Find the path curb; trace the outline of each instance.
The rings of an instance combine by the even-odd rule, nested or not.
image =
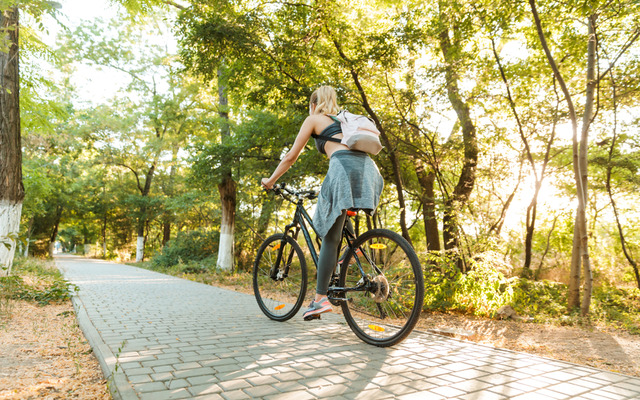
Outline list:
[[[93,352],[99,363],[104,376],[107,381],[107,386],[114,400],[138,400],[139,398],[131,385],[122,372],[115,369],[118,363],[117,358],[102,339],[98,331],[90,319],[81,298],[77,294],[73,294],[72,300],[78,324],[83,332],[91,347]]]

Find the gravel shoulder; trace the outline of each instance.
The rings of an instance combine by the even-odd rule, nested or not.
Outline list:
[[[11,318],[0,320],[0,395],[0,399],[110,399],[106,382],[96,359],[76,322],[73,306],[70,301],[41,307],[25,301],[13,301],[11,307]]]

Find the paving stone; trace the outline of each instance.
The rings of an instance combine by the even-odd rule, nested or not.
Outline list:
[[[72,257],[61,257],[55,261],[63,266],[65,277],[81,289],[74,299],[82,329],[91,329],[93,339],[92,346],[101,345],[105,350],[104,357],[119,358],[119,371],[127,378],[113,381],[117,391],[142,399],[190,398],[208,400],[240,398],[311,399],[321,398],[344,399],[379,399],[383,398],[424,399],[455,398],[459,400],[543,399],[624,400],[640,397],[640,379],[581,366],[434,335],[415,332],[404,342],[391,348],[378,348],[363,343],[350,331],[340,314],[323,316],[322,322],[306,323],[298,316],[284,323],[268,320],[257,307],[253,296],[188,281],[133,267]]]
[[[193,397],[184,387],[179,389],[173,389],[157,392],[142,393],[139,400],[159,400],[182,399],[188,399]]]
[[[442,386],[444,387],[438,387],[430,389],[429,390],[430,392],[435,393],[439,395],[444,396],[448,398],[452,398],[466,394],[465,391],[452,387],[446,386]]]
[[[197,368],[185,370],[176,371],[173,373],[176,378],[189,378],[199,376],[207,376],[214,375],[216,371],[212,368],[200,367],[202,368]]]
[[[252,398],[261,398],[278,393],[281,393],[277,389],[270,385],[259,385],[261,386],[256,386],[248,388],[243,389],[244,392],[248,394]]]
[[[137,389],[135,390],[141,393],[148,392],[155,392],[163,390],[167,389],[166,388],[165,384],[162,382],[150,382],[148,383],[137,384],[133,386]]]
[[[602,388],[603,391],[608,392],[615,393],[613,394],[630,397],[638,394],[638,392],[636,391],[627,389],[616,384],[617,385],[607,386]]]
[[[475,392],[464,395],[458,397],[459,400],[504,400],[508,397],[492,392],[486,391],[482,391],[480,392]]]
[[[214,383],[209,384],[193,385],[188,388],[189,392],[195,396],[209,394],[222,393],[222,388],[218,384]]]
[[[150,375],[144,374],[142,375],[132,375],[128,377],[129,382],[133,384],[152,382],[153,380]]]
[[[296,391],[293,391],[285,393],[280,393],[265,397],[265,399],[270,400],[306,400],[315,399],[316,397],[310,393],[305,390],[300,390]]]
[[[176,379],[169,381],[167,384],[168,388],[172,390],[174,389],[185,388],[190,386],[191,384],[185,379]]]
[[[236,400],[247,399],[251,398],[251,396],[241,390],[235,390],[231,391],[226,391],[221,393],[222,397],[227,400]]]
[[[493,386],[493,384],[488,383],[478,380],[469,379],[471,380],[466,380],[456,383],[450,385],[450,387],[458,389],[463,391],[467,393],[476,392],[489,388]]]
[[[566,382],[551,386],[546,389],[557,392],[571,396],[575,396],[579,395],[588,391],[588,388],[571,383]]]
[[[232,380],[224,381],[220,382],[219,385],[225,392],[249,387],[253,386],[247,381],[243,379],[234,379],[236,380]]]

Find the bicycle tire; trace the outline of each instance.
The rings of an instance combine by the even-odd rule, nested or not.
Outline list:
[[[278,252],[285,234],[273,234],[263,242],[258,251],[253,268],[253,284],[254,294],[258,304],[263,313],[272,320],[285,321],[293,317],[299,310],[305,298],[307,286],[307,267],[303,252],[298,243],[291,237],[287,236],[282,251],[281,265],[288,265],[288,274],[283,277],[285,268],[278,267],[277,271],[281,276],[277,279],[271,279],[271,269],[276,261]]]
[[[343,295],[348,299],[341,304],[344,317],[352,331],[362,340],[369,344],[381,347],[392,346],[404,340],[412,331],[419,319],[424,299],[424,280],[421,265],[413,248],[403,237],[392,231],[385,229],[374,229],[366,232],[356,238],[346,255],[341,267],[339,283],[339,288],[358,288],[358,290],[348,290]],[[360,265],[367,276],[369,284],[364,281],[357,265]]]

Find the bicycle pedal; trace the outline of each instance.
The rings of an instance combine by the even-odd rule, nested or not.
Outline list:
[[[317,315],[311,315],[304,317],[304,321],[319,320],[321,319],[321,315],[319,314],[315,314]]]

